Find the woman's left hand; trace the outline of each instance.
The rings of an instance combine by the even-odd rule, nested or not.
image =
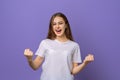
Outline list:
[[[85,58],[83,62],[86,64],[90,63],[90,62],[94,61],[94,55],[90,54],[88,54]]]

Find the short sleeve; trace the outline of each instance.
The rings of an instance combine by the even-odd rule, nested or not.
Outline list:
[[[80,63],[82,62],[80,49],[79,45],[76,45],[74,49],[73,56],[73,62]]]
[[[44,40],[42,41],[41,42],[38,49],[37,50],[35,54],[36,55],[43,57],[45,56],[46,49],[45,48],[45,41]]]

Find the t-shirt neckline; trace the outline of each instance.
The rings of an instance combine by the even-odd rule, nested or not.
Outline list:
[[[56,39],[55,40],[55,41],[61,44],[65,44],[69,42],[70,40],[65,41],[63,42]]]

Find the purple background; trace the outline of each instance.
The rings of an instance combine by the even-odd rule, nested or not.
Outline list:
[[[95,57],[95,61],[94,62],[89,64],[82,72],[76,75],[76,80],[119,80],[120,78],[120,24],[120,0],[47,0],[0,0],[0,80],[39,80],[41,69],[34,71],[30,68],[23,54],[25,48],[31,48],[34,52],[36,51],[41,40],[42,40],[47,37],[46,36],[48,31],[48,26],[49,20],[52,14],[56,12],[62,12],[67,16],[70,23],[75,41],[79,43],[81,48],[82,58],[83,59],[89,53],[93,53]]]

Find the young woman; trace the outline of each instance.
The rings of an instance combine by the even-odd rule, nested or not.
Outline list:
[[[82,63],[81,58],[80,49],[78,43],[76,43],[73,39],[69,23],[66,17],[63,13],[56,13],[51,17],[50,21],[48,34],[47,39],[42,40],[38,49],[35,54],[37,55],[35,59],[34,60],[32,59],[33,55],[33,52],[29,49],[25,49],[24,54],[26,57],[28,61],[28,62],[32,69],[36,70],[41,66],[42,63],[42,72],[40,79],[41,80],[74,80],[74,75],[81,71],[87,64],[93,61],[94,61],[94,56],[92,54],[88,54],[83,61]],[[42,62],[43,62],[44,62],[43,65]],[[79,64],[80,63],[82,64]]]

